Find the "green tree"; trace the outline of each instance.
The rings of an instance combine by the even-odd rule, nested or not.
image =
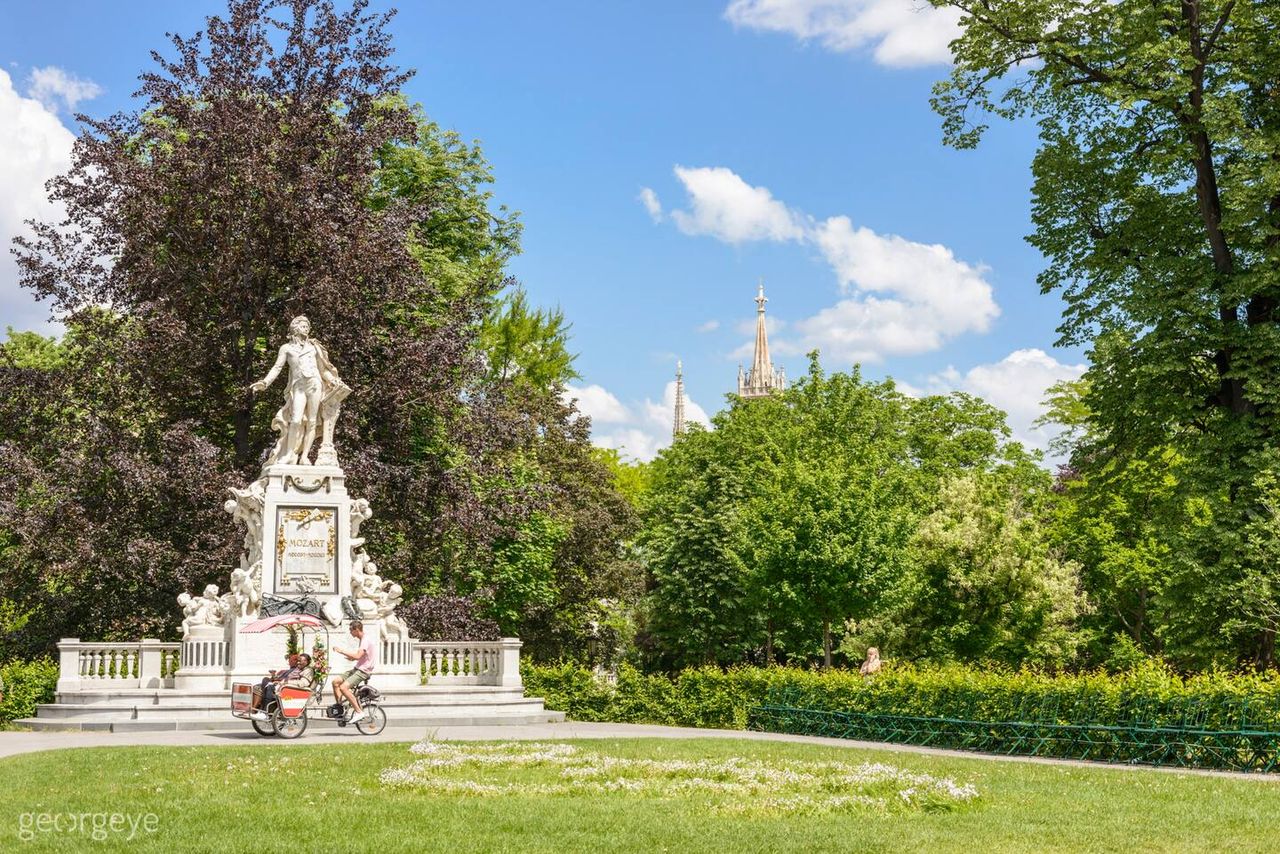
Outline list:
[[[901,635],[877,634],[913,595],[921,599],[914,614],[920,622],[950,619],[956,611],[945,589],[920,598],[918,586],[941,582],[914,569],[913,536],[922,519],[937,508],[942,485],[959,476],[1012,468],[1039,471],[1024,450],[1010,442],[1002,414],[973,397],[960,395],[913,400],[898,392],[892,381],[867,382],[858,371],[825,375],[814,353],[808,374],[786,391],[760,399],[736,400],[713,419],[713,431],[692,430],[654,460],[640,544],[650,575],[648,622],[655,660],[663,664],[709,661],[774,660],[833,662],[838,631],[848,622],[875,627],[856,639],[880,645]],[[1024,576],[1054,570],[1055,564],[1018,563]],[[975,615],[974,623],[991,632],[1001,613]]]
[[[943,482],[935,509],[920,522],[911,539],[907,571],[880,611],[862,624],[855,623],[847,643],[859,649],[878,644],[886,654],[913,659],[991,661],[1016,666],[1027,664],[1059,668],[1072,661],[1084,638],[1078,622],[1088,607],[1079,585],[1078,566],[1053,552],[1044,523],[1044,497],[1050,484],[1047,474],[1030,463],[989,472],[968,472]]]
[[[0,345],[0,364],[17,369],[52,370],[58,368],[63,360],[62,348],[57,338],[44,336],[32,331],[16,331],[11,327],[7,327],[7,341]]]
[[[531,307],[524,289],[516,286],[493,306],[482,328],[481,345],[488,358],[491,381],[503,383],[523,383],[538,389],[556,389],[579,376],[572,366],[576,356],[569,351],[567,342],[570,326],[559,308],[551,310]]]
[[[1274,36],[1280,11],[1270,0],[931,0],[962,11],[962,35],[953,43],[954,73],[937,87],[935,101],[948,143],[966,148],[979,143],[983,112],[1007,118],[1034,117],[1041,143],[1033,161],[1033,233],[1029,239],[1049,260],[1039,279],[1043,291],[1059,291],[1066,303],[1060,344],[1091,346],[1084,399],[1091,416],[1091,439],[1076,468],[1111,464],[1116,471],[1170,449],[1182,459],[1185,500],[1212,521],[1180,530],[1166,591],[1177,600],[1169,652],[1206,663],[1212,651],[1195,639],[1213,637],[1219,649],[1268,667],[1275,644],[1272,629],[1235,623],[1235,633],[1223,638],[1224,618],[1241,610],[1244,577],[1257,577],[1246,559],[1244,529],[1260,508],[1255,485],[1273,461],[1278,438],[1276,369],[1280,366],[1280,97],[1280,49]]]
[[[759,610],[754,597],[759,588],[754,584],[746,561],[747,539],[742,517],[744,492],[739,473],[722,457],[717,433],[694,428],[652,464],[652,484],[639,546],[652,583],[645,629],[655,663],[674,666],[740,661],[759,642]]]

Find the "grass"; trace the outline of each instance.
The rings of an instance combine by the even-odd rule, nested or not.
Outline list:
[[[1006,762],[785,743],[711,739],[574,741],[574,764],[607,761],[625,777],[664,776],[668,782],[639,792],[564,785],[564,762],[457,760],[381,780],[387,769],[408,769],[424,757],[402,742],[349,745],[94,748],[27,754],[0,760],[0,850],[210,851],[279,850],[589,852],[628,851],[964,851],[1275,851],[1274,817],[1280,806],[1280,780]],[[979,798],[950,805],[903,806],[890,797],[887,808],[855,805],[833,811],[737,810],[735,804],[770,797],[688,782],[746,766],[756,775],[832,764],[880,763],[977,787]],[[121,830],[96,843],[88,833],[43,831],[27,842],[19,834],[26,814],[79,815],[91,831],[93,813],[156,814],[155,832]],[[463,794],[450,789],[459,780],[504,788],[501,794]],[[495,748],[460,746],[471,755],[495,756]],[[544,748],[514,748],[517,756],[541,749],[550,756],[566,754]],[[664,773],[655,762],[686,770]]]

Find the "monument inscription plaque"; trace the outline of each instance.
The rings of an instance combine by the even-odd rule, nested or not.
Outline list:
[[[275,589],[277,593],[290,594],[315,593],[337,593],[338,567],[337,530],[337,507],[279,506],[276,513]]]

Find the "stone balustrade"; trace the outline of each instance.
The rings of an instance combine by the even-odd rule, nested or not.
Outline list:
[[[183,673],[196,677],[224,673],[229,664],[226,640],[193,638],[180,643],[146,639],[135,642],[83,642],[76,638],[63,638],[59,643],[60,674],[56,689],[60,692],[128,688],[157,689],[175,687],[174,675],[181,664]],[[382,642],[379,673],[389,675],[399,673],[427,684],[491,686],[522,689],[518,656],[522,643],[518,638],[505,638],[497,641],[424,642],[408,640]]]
[[[179,666],[180,644],[147,638],[137,642],[83,642],[76,638],[64,638],[58,644],[60,667],[57,691],[68,691],[119,688],[164,688],[173,686],[173,675]]]
[[[519,651],[522,645],[518,638],[504,638],[497,641],[416,642],[412,645],[420,656],[420,671],[427,684],[464,685],[483,685],[513,688],[522,688],[519,666]]]

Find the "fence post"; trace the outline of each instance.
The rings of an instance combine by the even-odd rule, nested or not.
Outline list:
[[[79,658],[80,648],[80,642],[78,638],[63,638],[58,642],[59,658],[59,676],[56,686],[56,692],[69,692],[79,690],[80,686]]]
[[[163,644],[160,640],[152,638],[143,638],[139,646],[139,688],[163,688],[162,671],[162,648]]]
[[[519,651],[523,643],[516,637],[503,637],[500,642],[498,685],[502,687],[523,689],[523,685],[519,665]]]

